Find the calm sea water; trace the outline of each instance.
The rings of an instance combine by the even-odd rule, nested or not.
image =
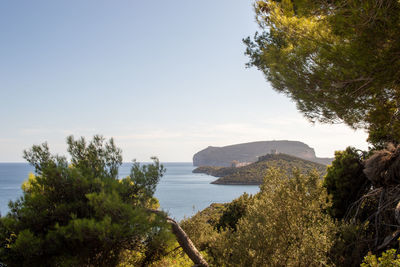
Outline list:
[[[161,208],[169,213],[171,217],[181,221],[185,216],[189,217],[196,212],[205,208],[212,203],[225,203],[231,201],[245,192],[253,194],[259,191],[258,186],[220,185],[209,184],[217,178],[202,174],[196,174],[192,173],[193,168],[192,163],[163,163],[167,170],[165,175],[161,179],[157,187],[155,195],[159,200]],[[33,168],[28,164],[22,163],[0,163],[0,211],[3,216],[8,212],[8,201],[15,200],[22,194],[21,185],[23,181],[27,179],[29,173],[33,172]],[[120,178],[129,175],[131,164],[125,162],[120,169]]]

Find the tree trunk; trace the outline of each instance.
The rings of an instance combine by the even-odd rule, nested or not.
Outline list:
[[[195,266],[204,267],[209,267],[208,263],[206,261],[202,256],[193,243],[184,231],[175,220],[165,215],[166,214],[161,211],[155,210],[148,210],[151,212],[161,215],[165,216],[168,223],[171,224],[172,228],[172,232],[176,237],[179,244],[181,246],[183,250],[193,262]]]

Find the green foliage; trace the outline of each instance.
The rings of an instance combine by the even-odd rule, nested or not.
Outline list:
[[[382,253],[382,256],[378,258],[370,252],[364,259],[364,261],[361,265],[361,267],[399,267],[400,265],[400,255],[396,253],[396,249],[391,249]]]
[[[254,204],[248,206],[247,213],[238,221],[236,232],[227,232],[224,239],[224,256],[221,260],[229,266],[314,266],[329,265],[328,253],[331,248],[336,230],[336,226],[330,217],[322,212],[328,207],[326,190],[321,186],[319,173],[313,172],[305,175],[296,170],[290,180],[284,173],[274,169],[270,169],[259,194],[254,197]]]
[[[249,205],[251,205],[252,201],[252,196],[247,194],[247,193],[242,194],[239,198],[235,199],[227,205],[218,221],[218,223],[214,226],[220,231],[222,228],[223,230],[230,229],[236,232],[236,226],[240,218],[242,218],[246,213],[246,211]]]
[[[285,154],[270,154],[260,157],[258,161],[243,167],[226,167],[222,168],[210,167],[203,167],[197,171],[203,170],[204,172],[217,177],[222,177],[212,183],[219,184],[249,184],[258,185],[262,184],[264,178],[269,168],[278,168],[285,172],[287,175],[291,175],[294,170],[298,169],[305,172],[315,169],[322,173],[326,173],[326,166],[321,164],[299,158]]]
[[[324,1],[294,0],[272,1],[260,0],[255,2],[256,18],[263,32],[255,34],[253,40],[246,38],[247,53],[250,58],[249,66],[254,66],[262,71],[275,90],[283,93],[295,101],[299,110],[312,121],[332,122],[343,121],[352,127],[368,129],[371,135],[368,141],[379,144],[384,141],[400,142],[400,118],[399,114],[400,84],[399,78],[400,60],[400,4],[399,0],[390,0],[386,1],[372,0],[361,1],[353,0]]]
[[[157,159],[153,158],[153,164],[142,166],[134,162],[130,175],[122,179],[118,180],[118,169],[122,162],[121,150],[116,147],[112,139],[107,143],[101,136],[95,136],[91,142],[87,143],[84,138],[75,141],[72,136],[67,138],[70,165],[65,157],[52,155],[46,143],[40,146],[34,146],[24,153],[24,158],[35,167],[35,175],[31,174],[23,186],[23,196],[16,201],[10,203],[10,212],[4,217],[0,218],[0,259],[10,266],[115,266],[121,261],[120,254],[124,251],[135,251],[145,256],[140,258],[142,264],[153,261],[162,255],[161,249],[170,238],[169,230],[162,216],[147,212],[146,208],[157,208],[158,202],[153,196],[156,184],[165,171]]]
[[[344,151],[335,151],[335,159],[332,163],[332,165],[328,167],[326,175],[324,179],[324,186],[327,190],[328,194],[332,197],[332,206],[328,208],[328,213],[333,217],[339,219],[343,218],[351,205],[362,196],[369,187],[370,183],[363,172],[364,168],[362,162],[364,154],[355,148],[349,147]]]
[[[152,267],[189,267],[193,266],[193,262],[189,258],[184,252],[176,240],[170,239],[169,242],[160,242],[156,239],[153,243],[154,243],[154,247],[149,249],[148,247],[145,252],[136,251],[130,250],[124,250],[120,255],[120,261],[117,267],[135,267],[139,266]],[[156,249],[160,254],[154,253]]]
[[[329,253],[330,258],[335,265],[336,266],[360,266],[366,253],[370,250],[369,243],[364,241],[372,239],[371,229],[368,229],[368,223],[361,223],[355,224],[346,222],[342,220],[337,222],[338,228],[334,241],[334,243]]]
[[[186,232],[199,250],[204,251],[211,247],[213,242],[214,237],[216,233],[215,228],[221,216],[226,208],[226,204],[218,204],[214,203],[210,205],[210,206],[203,210],[198,212],[190,218],[186,218],[180,222],[180,225],[185,232]]]
[[[368,127],[369,136],[367,141],[374,145],[374,149],[379,150],[386,148],[387,144],[390,142],[398,145],[400,138],[400,123],[398,122],[399,118],[398,107],[396,102],[392,101],[391,102],[387,101],[388,102],[382,102],[377,105],[374,110],[369,113],[369,120],[376,123],[371,123]]]
[[[197,247],[206,252],[209,257],[208,262],[216,266],[316,266],[331,265],[330,256],[337,233],[337,227],[330,216],[324,212],[329,206],[325,189],[321,184],[320,175],[315,171],[307,174],[303,174],[297,170],[289,177],[285,172],[270,168],[259,193],[251,197],[246,194],[219,209],[212,206],[190,218],[182,222],[182,226]]]
[[[216,263],[218,259],[222,257],[221,250],[221,233],[217,231],[216,226],[220,219],[226,208],[226,204],[218,204],[214,203],[205,209],[197,213],[193,216],[191,218],[187,218],[181,221],[180,225],[196,246],[202,253],[206,258],[208,263],[220,266]]]

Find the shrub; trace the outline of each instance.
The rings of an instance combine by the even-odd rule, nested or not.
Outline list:
[[[367,191],[370,185],[369,181],[363,172],[364,167],[362,163],[363,157],[363,153],[349,146],[345,151],[335,151],[335,159],[332,163],[332,165],[328,167],[326,175],[324,179],[324,186],[332,199],[332,206],[327,209],[328,213],[333,217],[339,219],[343,218],[346,214],[350,206],[363,195],[363,193]]]
[[[336,227],[333,221],[324,211],[328,206],[326,190],[322,187],[319,174],[315,171],[305,175],[297,171],[293,172],[293,177],[289,178],[277,170],[272,168],[268,173],[259,194],[255,196],[253,204],[248,206],[246,213],[238,222],[236,232],[225,232],[223,237],[225,241],[224,256],[221,260],[221,265],[236,266],[314,266],[329,265],[328,253],[333,243],[333,239],[336,232]]]

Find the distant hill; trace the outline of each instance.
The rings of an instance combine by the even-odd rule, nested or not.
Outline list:
[[[220,147],[214,147],[210,146],[205,149],[198,152],[193,156],[193,166],[211,166],[226,167],[231,166],[232,162],[236,161],[240,163],[247,162],[256,162],[260,156],[269,154],[273,151],[290,155],[315,162],[326,165],[330,164],[334,158],[320,158],[316,157],[314,149],[310,147],[306,144],[298,141],[292,141],[282,140],[280,141],[263,141],[239,144]]]
[[[202,166],[192,171],[195,173],[204,173],[220,178],[213,182],[213,184],[250,185],[257,185],[261,184],[268,169],[272,167],[280,168],[289,175],[290,175],[295,168],[303,172],[307,172],[313,169],[315,169],[323,175],[326,173],[326,165],[321,164],[306,160],[286,154],[267,154],[267,155],[260,157],[258,161],[243,167],[224,167]]]

